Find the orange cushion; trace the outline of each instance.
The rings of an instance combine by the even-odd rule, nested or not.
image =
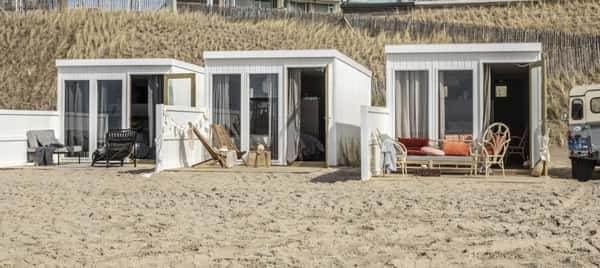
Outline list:
[[[469,144],[462,142],[456,142],[444,141],[443,144],[443,150],[445,154],[445,155],[458,156],[469,156],[470,152],[470,148]]]
[[[431,147],[425,146],[427,147],[422,147],[421,150],[424,153],[428,155],[437,156],[443,156],[445,155],[444,151]]]

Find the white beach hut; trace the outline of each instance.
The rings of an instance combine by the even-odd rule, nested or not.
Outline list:
[[[146,151],[144,158],[154,159],[156,155],[156,130],[162,124],[156,120],[157,113],[173,111],[173,117],[184,117],[188,115],[193,118],[201,118],[200,114],[205,113],[204,69],[199,66],[172,59],[72,59],[56,60],[57,73],[57,111],[47,111],[0,110],[0,121],[5,128],[0,135],[0,166],[24,164],[28,162],[26,131],[31,130],[53,130],[57,138],[66,145],[78,145],[84,148],[82,154],[84,161],[103,142],[104,134],[108,128],[135,128],[139,130],[139,142],[143,144],[140,149]],[[170,152],[169,147],[177,146],[174,142],[176,138],[171,137],[165,144],[164,152]],[[169,161],[182,162],[181,156],[169,158]],[[185,120],[191,118],[179,118]]]
[[[377,128],[395,137],[419,137],[434,140],[443,139],[451,135],[458,136],[470,136],[477,139],[489,123],[502,122],[508,125],[513,135],[527,138],[529,149],[529,161],[534,164],[540,159],[540,137],[545,131],[545,111],[544,68],[541,43],[503,43],[501,44],[446,44],[424,45],[389,45],[385,47],[386,59],[386,108],[364,107],[362,114],[362,158],[367,160],[370,155],[367,145],[373,131]],[[372,162],[362,161],[361,173],[364,180],[371,176]]]
[[[199,114],[205,108],[204,81],[204,69],[199,66],[173,59],[74,59],[56,60],[58,70],[57,85],[58,86],[57,105],[60,118],[57,133],[66,145],[81,145],[84,149],[84,156],[88,157],[103,141],[104,133],[110,128],[133,128],[138,130],[138,138],[140,158],[155,159],[157,154],[156,137],[162,131],[156,131],[163,124],[157,116],[157,110],[169,107],[182,113]],[[162,146],[169,147],[168,142]],[[177,157],[175,161],[183,161]],[[186,122],[180,122],[183,127]]]
[[[358,164],[360,156],[359,150],[360,136],[360,105],[371,105],[371,71],[345,55],[335,50],[275,50],[271,51],[217,51],[204,53],[207,76],[207,93],[212,101],[208,105],[211,112],[211,121],[225,126],[241,150],[252,150],[261,144],[271,151],[273,163],[283,165],[292,163],[319,162],[332,166]]]

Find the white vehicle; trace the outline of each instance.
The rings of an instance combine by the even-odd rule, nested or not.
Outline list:
[[[569,156],[572,166],[572,176],[579,180],[585,181],[591,179],[595,166],[599,163],[600,157],[600,85],[587,85],[576,87],[571,90],[569,96],[569,115],[563,114],[563,119],[568,119],[568,138]]]

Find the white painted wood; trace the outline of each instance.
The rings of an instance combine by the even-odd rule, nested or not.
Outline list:
[[[313,58],[317,59],[322,58],[335,58],[351,66],[357,70],[364,73],[365,75],[372,76],[372,74],[370,70],[352,59],[336,50],[252,50],[248,51],[210,51],[204,52],[203,57],[206,60],[215,60],[219,59],[223,60],[230,59],[228,60],[243,59],[281,59],[285,60],[296,59],[306,59]]]
[[[155,172],[159,172],[163,170],[177,168],[190,167],[194,164],[202,161],[207,158],[207,153],[199,140],[194,135],[188,125],[190,121],[207,139],[209,126],[207,112],[206,108],[183,107],[162,105],[158,104],[156,110],[157,125],[156,123],[157,144]]]
[[[360,143],[360,105],[370,105],[371,100],[371,73],[368,69],[335,50],[288,50],[286,51],[228,51],[204,52],[203,58],[205,59],[207,76],[206,83],[208,99],[212,99],[212,74],[241,74],[242,81],[242,149],[248,148],[248,118],[243,115],[248,113],[248,97],[244,92],[249,92],[249,75],[259,73],[272,73],[278,75],[279,95],[279,154],[273,162],[274,165],[285,165],[284,157],[287,150],[286,146],[287,74],[287,68],[318,67],[328,67],[328,107],[327,116],[329,120],[328,129],[328,165],[333,166],[338,165],[338,151],[341,150],[340,143],[341,139],[353,138]],[[355,127],[355,131],[344,131],[343,126]],[[207,106],[212,110],[212,102]]]
[[[134,59],[60,59],[56,60],[56,66],[60,68],[63,67],[114,67],[120,66],[125,67],[141,68],[153,66],[163,67],[166,66],[172,66],[186,70],[189,72],[196,72],[203,73],[205,69],[200,66],[185,62],[174,59],[164,58],[136,58]]]
[[[493,53],[518,52],[538,52],[542,50],[542,46],[541,43],[469,43],[465,44],[433,44],[415,45],[411,44],[403,45],[385,45],[385,54],[400,54],[407,53],[405,54],[426,53],[469,53],[467,54],[476,53],[489,52]]]
[[[391,120],[392,118],[389,109],[382,107],[365,106],[361,106],[361,129],[360,140],[361,161],[360,165],[361,175],[361,180],[367,180],[372,176],[371,167],[371,153],[370,146],[372,146],[373,140],[373,135],[375,135],[375,130],[378,129],[382,134],[386,134],[391,136],[394,130],[393,124]]]
[[[96,123],[97,107],[97,81],[102,80],[121,80],[123,92],[122,111],[122,127],[127,129],[130,125],[131,104],[131,81],[130,77],[133,75],[157,75],[191,73],[195,74],[196,80],[196,107],[205,108],[207,103],[205,85],[205,72],[204,68],[196,65],[173,59],[159,59],[142,58],[140,59],[62,59],[56,60],[56,65],[58,70],[57,81],[57,105],[60,116],[58,131],[58,137],[64,142],[63,132],[64,126],[64,81],[71,80],[87,80],[90,84],[90,114],[89,127],[90,135],[89,144],[90,152],[93,152],[97,146],[97,127]],[[161,124],[157,120],[156,125]]]
[[[364,90],[371,88],[371,77],[363,73],[358,73],[351,67],[336,59],[334,62],[334,76],[332,80],[334,84],[332,93],[331,104],[335,126],[333,126],[334,133],[333,137],[337,152],[337,162],[343,161],[341,155],[346,154],[351,162],[360,162],[360,147],[361,141],[360,137],[361,111],[360,106],[371,106],[371,90]],[[347,165],[353,163],[341,163]]]
[[[27,153],[26,151],[28,146],[27,141],[26,132],[30,130],[44,130],[48,129],[53,130],[57,133],[60,117],[58,111],[41,111],[19,110],[0,110],[0,126],[2,126],[2,131],[0,131],[0,166],[12,166],[23,165],[27,163]]]
[[[544,132],[543,127],[542,114],[542,87],[543,83],[542,78],[542,66],[538,66],[530,68],[530,129],[529,127],[530,135],[530,151],[531,167],[535,166],[540,159],[541,138]]]
[[[439,135],[439,72],[443,70],[471,70],[473,74],[473,134],[476,139],[481,135],[481,123],[483,116],[483,69],[485,64],[502,63],[533,63],[541,60],[542,48],[541,43],[503,43],[501,44],[444,44],[422,45],[389,45],[385,47],[386,55],[386,106],[390,112],[391,133],[395,136],[395,112],[396,108],[395,99],[395,71],[415,71],[424,70],[429,72],[429,107],[431,112],[429,116],[429,137],[436,140]],[[533,69],[531,79],[531,90],[530,116],[531,132],[532,156],[533,160],[539,159],[539,145],[536,136],[542,130],[535,130],[541,127],[542,104],[541,83],[541,71]],[[364,156],[365,152],[360,153]]]
[[[439,100],[438,96],[439,90],[439,72],[443,70],[473,70],[473,100],[474,104],[473,111],[473,131],[474,137],[479,137],[481,128],[480,123],[483,113],[483,97],[481,93],[483,85],[483,64],[492,63],[527,63],[539,61],[541,57],[541,43],[508,43],[506,44],[449,44],[427,45],[386,45],[386,106],[391,110],[392,122],[396,122],[395,115],[395,72],[409,70],[424,70],[429,72],[429,105],[431,113],[429,115],[429,138],[437,139],[439,135]]]

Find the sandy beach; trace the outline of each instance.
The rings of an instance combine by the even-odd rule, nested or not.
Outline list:
[[[439,178],[391,177],[364,182],[358,181],[358,169],[287,168],[218,170],[209,169],[169,171],[147,177],[141,175],[151,167],[98,168],[64,166],[47,168],[39,167],[8,168],[0,170],[0,267],[58,266],[147,267],[439,267],[600,267],[600,181],[580,182],[555,177],[569,173],[567,169],[554,171],[552,178],[534,178],[523,176],[491,177],[448,176]]]

